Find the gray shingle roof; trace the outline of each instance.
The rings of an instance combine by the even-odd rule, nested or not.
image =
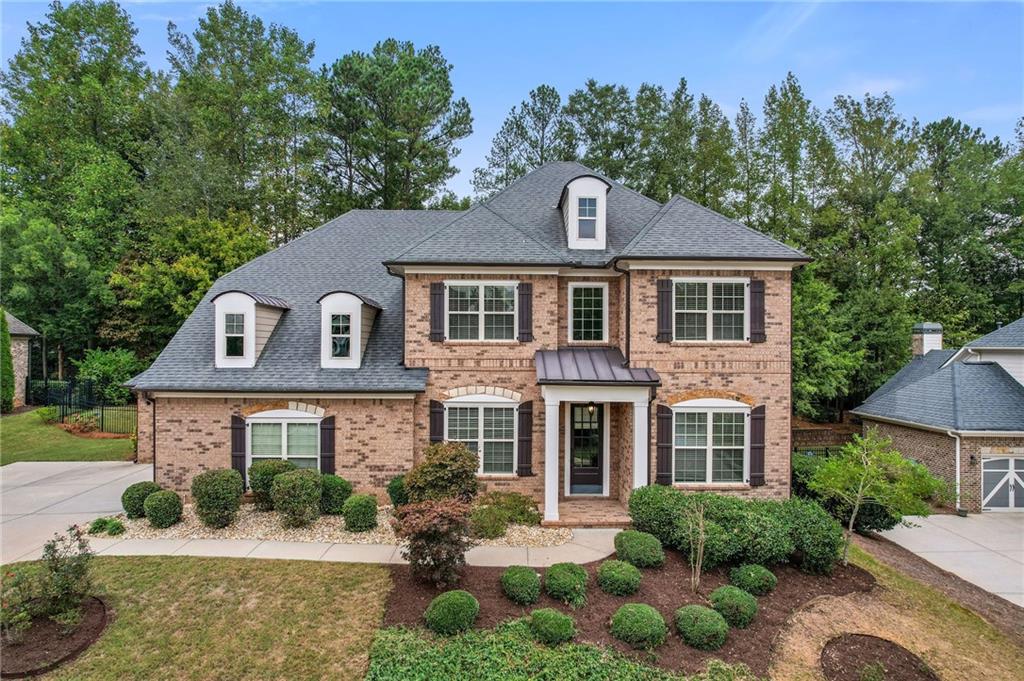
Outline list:
[[[957,351],[953,349],[933,350],[924,355],[916,355],[884,384],[868,397],[866,401],[869,402],[881,396],[910,384],[933,373],[942,367]]]
[[[40,335],[37,331],[8,312],[4,311],[9,330],[10,336],[36,336]]]
[[[657,372],[651,368],[627,367],[624,356],[618,348],[586,347],[536,351],[535,356],[536,373],[538,384],[565,385],[577,384],[582,385],[660,385],[660,378]]]
[[[914,381],[870,399],[855,409],[854,413],[862,416],[895,419],[925,426],[962,431],[1024,431],[1024,386],[1007,373],[999,364],[988,362],[955,362]]]
[[[236,292],[245,294],[251,298],[257,303],[261,305],[278,308],[284,310],[290,309],[288,302],[278,297],[244,291],[236,291]],[[222,295],[230,291],[223,291],[217,295]]]
[[[978,348],[1024,348],[1024,317],[1021,318],[967,344],[967,347]]]

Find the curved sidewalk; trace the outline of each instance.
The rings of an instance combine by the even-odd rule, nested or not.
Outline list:
[[[399,564],[405,563],[398,546],[386,544],[354,544],[213,539],[138,539],[90,538],[90,544],[98,556],[160,555],[307,560],[364,563]],[[471,565],[503,567],[516,564],[537,567],[546,567],[559,562],[585,563],[601,559],[614,552],[613,540],[619,529],[576,529],[570,542],[560,546],[538,548],[479,546],[467,552],[467,563]],[[30,553],[19,560],[31,560],[39,557]]]

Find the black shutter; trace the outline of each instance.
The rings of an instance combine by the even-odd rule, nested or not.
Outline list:
[[[444,323],[444,282],[432,282],[430,285],[430,341],[435,342],[440,342],[444,341],[445,334]]]
[[[518,285],[518,303],[519,307],[518,314],[518,338],[519,342],[531,342],[534,340],[532,330],[532,283],[528,282],[520,282]]]
[[[750,342],[757,343],[761,343],[766,341],[765,323],[765,295],[764,280],[750,280]]]
[[[335,417],[331,416],[322,419],[320,425],[320,472],[324,474],[334,474],[336,470],[335,463]]]
[[[764,467],[765,443],[765,406],[761,405],[751,409],[750,420],[750,450],[749,485],[754,486],[761,486],[765,484]]]
[[[231,415],[231,456],[232,468],[238,471],[241,475],[244,483],[246,483],[246,424],[244,419],[237,415]]]
[[[672,322],[671,318],[672,302],[672,284],[671,280],[663,279],[657,280],[657,335],[656,340],[660,343],[668,343],[672,341]]]
[[[669,485],[672,481],[672,452],[673,430],[673,413],[670,407],[658,404],[656,414],[656,483],[662,485]],[[641,427],[638,423],[633,427]]]
[[[429,404],[429,415],[430,443],[436,443],[444,441],[444,407],[442,403],[438,401],[431,400]]]
[[[518,417],[518,467],[517,472],[519,476],[532,476],[532,452],[533,430],[533,405],[532,400],[519,404]]]

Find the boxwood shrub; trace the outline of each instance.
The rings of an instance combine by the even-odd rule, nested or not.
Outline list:
[[[451,635],[470,629],[475,621],[479,611],[479,602],[470,594],[463,590],[452,590],[444,593],[436,597],[429,605],[424,614],[425,621],[428,628],[436,633],[444,635]]]
[[[625,530],[617,534],[614,539],[614,543],[618,559],[642,568],[652,568],[661,566],[664,562],[665,556],[661,542],[655,535],[635,530]]]
[[[798,498],[791,498],[782,503],[788,518],[788,522],[794,549],[793,561],[804,571],[814,574],[829,574],[838,560],[843,540],[843,531],[839,524],[828,512],[815,502]]]
[[[504,594],[512,601],[521,605],[529,605],[534,603],[539,599],[541,588],[541,582],[540,575],[532,568],[524,566],[511,566],[502,573],[501,582]]]
[[[735,586],[755,596],[760,596],[770,593],[777,586],[777,578],[771,571],[762,566],[754,564],[748,564],[733,568],[730,572],[730,582]]]
[[[342,513],[344,517],[346,529],[352,532],[362,532],[371,530],[377,527],[377,516],[378,510],[376,497],[368,494],[357,494],[351,496],[345,501]]]
[[[241,474],[233,469],[215,469],[198,474],[192,479],[191,492],[197,515],[204,524],[216,528],[225,527],[233,521],[239,509],[244,488]]]
[[[163,490],[149,495],[144,502],[145,514],[151,525],[157,528],[168,528],[181,520],[183,506],[181,498],[176,492],[169,490]]]
[[[322,476],[314,469],[299,469],[277,475],[273,480],[271,492],[275,509],[278,513],[284,527],[303,527],[311,524],[319,518],[322,490]]]
[[[630,603],[619,608],[611,619],[610,631],[613,636],[637,649],[652,649],[663,643],[667,634],[667,627],[663,617],[656,609],[646,604]]]
[[[631,564],[620,560],[607,560],[600,565],[597,572],[597,580],[601,589],[608,594],[619,596],[628,596],[634,594],[639,588],[641,580],[641,574],[638,568]]]
[[[746,628],[753,620],[757,613],[758,609],[756,598],[749,593],[735,586],[728,585],[717,588],[713,591],[709,598],[713,608],[724,618],[729,625],[738,628]]]
[[[675,518],[681,513],[685,500],[685,494],[666,485],[652,485],[636,489],[629,497],[628,508],[634,529],[651,534],[658,538],[664,546],[672,546],[675,533]]]
[[[531,525],[539,525],[541,521],[541,516],[536,502],[529,496],[515,492],[491,491],[479,496],[476,501],[477,506],[498,508],[506,514],[510,524]]]
[[[248,478],[256,509],[262,511],[273,511],[274,507],[271,491],[273,480],[277,475],[295,470],[295,464],[289,461],[273,459],[254,462],[248,470]]]
[[[707,651],[717,650],[725,644],[728,634],[728,625],[724,618],[716,611],[701,605],[687,605],[676,610],[674,619],[677,631],[685,643],[700,650]]]
[[[387,492],[391,502],[395,508],[409,503],[409,497],[406,488],[404,475],[398,475],[390,480],[387,486]]]
[[[144,507],[144,501],[149,495],[162,489],[159,485],[152,481],[144,481],[135,483],[126,488],[121,497],[121,503],[127,517],[131,519],[141,518],[145,516]]]
[[[327,515],[341,515],[345,501],[351,496],[353,488],[350,482],[343,478],[333,474],[322,474],[321,484],[320,512]]]
[[[556,645],[571,641],[576,635],[575,622],[571,617],[552,608],[535,609],[531,614],[529,622],[530,630],[535,640],[546,645]]]
[[[558,601],[565,603],[575,608],[582,607],[586,602],[586,590],[588,575],[585,569],[574,563],[560,563],[550,566],[546,571],[544,579],[544,587],[547,594]]]

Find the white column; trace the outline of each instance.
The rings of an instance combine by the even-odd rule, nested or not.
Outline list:
[[[633,427],[633,453],[634,457],[633,474],[633,489],[648,485],[649,467],[649,402],[643,402],[634,402]]]
[[[557,521],[559,517],[558,501],[559,471],[559,449],[558,445],[559,425],[559,412],[560,404],[557,399],[552,401],[545,401],[545,427],[544,500],[544,521]]]

